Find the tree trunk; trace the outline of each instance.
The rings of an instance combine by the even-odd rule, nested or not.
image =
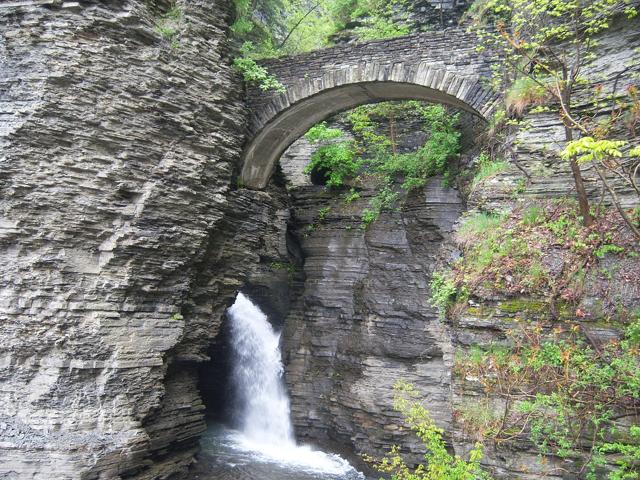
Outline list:
[[[578,200],[580,213],[583,219],[583,223],[586,227],[593,225],[593,218],[590,212],[590,207],[580,168],[574,155],[569,161],[573,177]],[[573,132],[569,126],[565,125],[565,140],[568,142],[573,140]]]
[[[594,221],[590,211],[589,203],[582,176],[580,167],[578,164],[575,155],[569,161],[573,177],[579,206],[579,210],[583,220],[583,224],[588,227],[592,225]],[[567,114],[571,114],[570,100],[571,102],[570,86],[567,86],[567,78],[566,69],[564,69],[565,87],[561,92],[564,108]],[[569,123],[567,118],[563,116],[563,121],[565,133],[565,139],[568,143],[573,140],[573,131]]]

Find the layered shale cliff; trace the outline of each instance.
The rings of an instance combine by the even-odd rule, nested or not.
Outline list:
[[[1,306],[0,327],[0,478],[64,479],[69,478],[167,478],[186,469],[196,449],[198,436],[204,427],[202,402],[197,391],[195,362],[206,359],[205,350],[217,331],[221,317],[251,267],[278,208],[266,192],[230,192],[229,182],[243,142],[242,131],[245,115],[239,82],[228,65],[226,43],[227,5],[207,0],[182,2],[171,39],[158,28],[165,12],[137,1],[69,2],[11,2],[0,5],[0,195],[3,201],[0,222]]]

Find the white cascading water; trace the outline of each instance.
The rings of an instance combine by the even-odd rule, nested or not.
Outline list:
[[[298,446],[295,441],[290,418],[290,406],[283,380],[283,367],[279,345],[280,334],[274,331],[265,314],[244,295],[239,293],[234,304],[228,310],[231,328],[232,370],[232,378],[235,408],[235,419],[241,431],[234,441],[240,448],[253,452],[258,458],[302,469],[336,475],[340,478],[365,478],[345,460],[338,456],[314,450],[307,446]]]
[[[244,295],[240,293],[232,307],[228,311],[231,321],[231,344],[233,355],[233,368],[232,375],[237,419],[240,429],[247,439],[264,444],[276,444],[293,447],[295,443],[290,417],[289,399],[285,391],[282,378],[283,368],[279,346],[280,334],[275,332],[263,312]]]

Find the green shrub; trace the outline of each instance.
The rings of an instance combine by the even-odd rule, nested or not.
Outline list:
[[[457,114],[452,115],[441,105],[431,105],[426,107],[422,107],[420,111],[424,124],[424,130],[430,135],[424,145],[415,152],[402,154],[390,154],[383,156],[379,156],[372,166],[374,172],[389,177],[402,176],[404,180],[402,186],[407,190],[423,186],[428,178],[438,175],[445,175],[445,179],[450,172],[449,160],[458,153],[460,147],[459,143],[460,133],[455,129],[459,118]]]
[[[441,319],[445,318],[451,306],[452,306],[459,300],[466,298],[465,291],[459,291],[454,280],[450,276],[440,272],[433,272],[430,284],[431,293],[431,297],[430,301],[431,305],[437,308]]]
[[[356,149],[353,141],[345,140],[322,145],[312,154],[311,161],[305,168],[304,172],[309,174],[315,171],[323,176],[328,187],[342,187],[347,179],[356,176],[361,166],[361,161],[356,155]],[[310,143],[314,144],[333,141],[343,137],[344,133],[339,129],[331,128],[327,127],[326,122],[321,122],[311,127],[306,133],[305,137]]]
[[[311,127],[304,136],[309,142],[313,144],[324,141],[332,140],[343,136],[343,132],[339,129],[331,128],[327,127],[326,122],[321,122]]]
[[[606,254],[610,253],[619,254],[624,252],[625,250],[624,248],[613,244],[603,244],[594,251],[595,256],[599,258],[603,258]]]
[[[244,17],[240,17],[231,25],[230,29],[233,34],[237,36],[244,36],[253,30],[254,26],[253,22],[248,19],[249,18]]]
[[[361,163],[357,156],[352,141],[345,141],[336,143],[324,145],[314,152],[311,158],[311,162],[305,167],[304,172],[308,174],[315,171],[323,175],[328,187],[342,187],[347,179],[353,177],[358,173]]]
[[[611,462],[614,466],[614,470],[608,475],[608,480],[635,480],[640,479],[640,426],[632,425],[629,430],[629,434],[630,440],[634,443],[616,442],[606,442],[597,447],[594,457],[594,467],[606,464],[607,455],[612,456]]]
[[[369,225],[374,222],[379,218],[380,212],[373,209],[368,208],[363,210],[361,217],[361,227],[364,229],[368,228]]]
[[[320,209],[319,208],[318,215],[318,220],[320,221],[324,221],[331,210],[331,207],[327,206]]]
[[[354,28],[354,32],[359,40],[370,40],[392,38],[408,34],[410,30],[407,20],[407,14],[397,7],[402,6],[402,0],[339,0],[333,9],[336,22],[336,29],[340,30],[347,22],[358,19],[363,25]]]
[[[371,40],[393,38],[409,34],[411,31],[409,25],[398,25],[390,19],[382,17],[377,17],[370,20],[366,26],[358,27],[354,30],[359,39],[364,41]]]
[[[262,91],[273,90],[283,94],[286,90],[283,84],[280,82],[263,67],[257,64],[255,60],[250,56],[255,46],[250,42],[245,42],[241,50],[241,56],[234,59],[233,65],[236,71],[242,74],[244,80],[249,83],[257,84]]]
[[[640,431],[636,425],[624,431],[615,418],[634,413],[640,393],[640,367],[637,342],[640,330],[640,319],[629,325],[622,340],[605,342],[594,349],[580,333],[578,326],[557,327],[550,333],[546,333],[540,324],[523,325],[517,330],[508,331],[510,346],[500,352],[489,349],[464,357],[457,354],[455,370],[458,376],[478,378],[488,396],[499,400],[495,405],[503,404],[500,424],[483,432],[498,444],[505,440],[520,441],[520,436],[526,435],[537,447],[542,455],[551,455],[569,459],[582,473],[579,478],[616,480],[637,478],[640,449]],[[605,477],[601,468],[606,464],[612,465]],[[589,441],[582,441],[588,435]]]
[[[389,474],[393,480],[491,480],[491,476],[481,468],[480,462],[483,456],[482,445],[478,442],[470,452],[467,460],[449,453],[447,446],[442,437],[444,431],[436,426],[428,411],[419,401],[419,394],[413,385],[400,381],[395,384],[394,409],[402,414],[405,422],[424,444],[426,451],[424,458],[425,462],[411,469],[400,456],[398,447],[393,447],[387,457],[375,464],[375,468],[382,473]],[[364,459],[371,461],[369,456]]]
[[[378,219],[382,211],[390,209],[398,199],[398,193],[392,190],[391,186],[387,185],[378,191],[371,201],[369,207],[363,211],[361,219],[362,221],[362,228],[366,229],[370,224]]]
[[[361,197],[360,193],[353,188],[351,188],[349,192],[346,195],[344,199],[344,203],[346,204],[350,204]]]
[[[451,114],[441,105],[425,105],[420,102],[385,102],[357,107],[347,114],[355,140],[339,140],[343,135],[341,130],[328,127],[325,122],[314,125],[304,136],[312,143],[331,142],[320,146],[313,154],[311,162],[305,169],[306,174],[314,172],[324,176],[327,187],[342,187],[348,179],[363,173],[373,177],[380,185],[369,206],[361,215],[363,229],[379,218],[382,211],[390,209],[400,196],[391,188],[397,178],[402,178],[402,188],[408,191],[423,186],[428,178],[442,174],[446,182],[450,180],[453,172],[449,161],[459,152],[458,114]],[[411,153],[396,153],[392,127],[388,136],[381,131],[377,117],[387,118],[391,126],[396,116],[409,114],[419,115],[428,138],[422,147]],[[360,196],[355,191],[344,200],[349,203]]]

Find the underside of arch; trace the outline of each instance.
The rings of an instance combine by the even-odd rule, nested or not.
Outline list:
[[[241,173],[241,182],[248,188],[261,189],[266,186],[278,160],[287,148],[313,125],[340,112],[363,104],[394,100],[418,100],[449,105],[469,112],[481,118],[486,118],[488,109],[480,111],[456,96],[436,89],[413,83],[390,81],[375,81],[354,83],[327,89],[301,99],[280,111],[262,126],[247,145],[243,153],[243,165]]]

